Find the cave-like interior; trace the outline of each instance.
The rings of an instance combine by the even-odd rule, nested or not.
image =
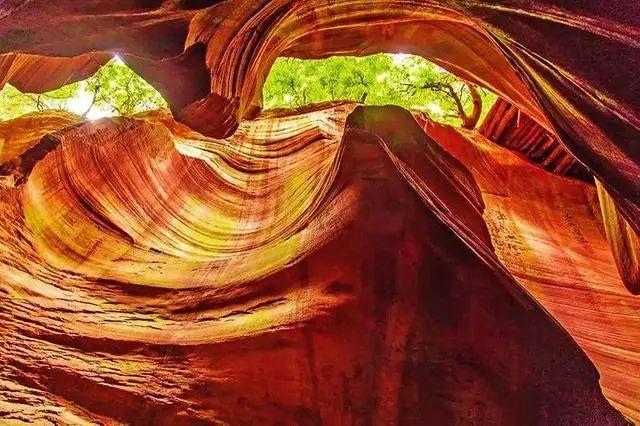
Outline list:
[[[20,170],[19,177],[0,188],[0,422],[55,424],[298,424],[303,425],[390,424],[565,424],[588,425],[640,423],[640,3],[632,0],[464,0],[158,0],[88,1],[8,0],[0,3],[0,88],[7,83],[24,92],[42,93],[88,77],[116,55],[161,93],[171,109],[89,121],[61,112],[43,112],[0,123],[0,171]],[[323,103],[292,109],[262,110],[262,86],[273,63],[280,56],[308,59],[401,52],[422,56],[468,82],[485,87],[500,97],[480,127],[472,131],[444,125],[396,106],[366,106],[350,102]]]

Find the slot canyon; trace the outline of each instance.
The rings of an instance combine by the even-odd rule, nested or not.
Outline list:
[[[0,89],[8,84],[23,92],[43,93],[89,78],[116,55],[161,94],[169,108],[90,120],[71,112],[47,110],[0,122],[0,424],[263,425],[640,425],[640,2],[629,0],[34,0],[0,0]],[[403,52],[425,58],[466,82],[488,89],[499,98],[475,130],[438,123],[425,114],[395,106],[332,101],[291,108],[264,109],[262,88],[277,57],[315,59]]]

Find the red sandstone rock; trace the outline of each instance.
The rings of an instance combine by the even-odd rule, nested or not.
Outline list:
[[[204,138],[160,115],[102,120],[63,131],[60,146],[37,164],[25,185],[0,192],[3,215],[2,294],[2,395],[9,418],[77,422],[81,419],[146,424],[269,422],[329,424],[376,421],[384,423],[420,424],[429,419],[435,422],[523,423],[533,418],[550,423],[622,423],[622,419],[602,397],[596,371],[577,345],[512,278],[496,257],[483,219],[481,194],[468,170],[421,131],[409,113],[397,108],[360,108],[348,117],[352,107],[346,104],[292,115],[270,114],[242,124],[231,141]]]
[[[3,178],[3,186],[13,186],[17,183],[22,183],[31,171],[36,163],[57,146],[58,142],[57,136],[59,131],[81,121],[80,116],[62,111],[47,111],[42,113],[25,115],[15,119],[0,123],[0,174]]]
[[[520,152],[532,161],[538,163],[546,169],[554,173],[577,178],[593,183],[593,178],[580,162],[565,149],[555,136],[512,105],[502,99],[498,99],[492,107],[484,121],[477,131],[492,141],[513,151]]]
[[[612,253],[616,261],[622,279],[629,291],[635,295],[640,294],[640,242],[636,233],[623,216],[619,213],[614,201],[600,183],[596,181],[597,187],[597,191],[603,219],[606,236],[611,245]]]
[[[640,12],[635,2],[479,1],[284,1],[280,0],[65,2],[9,0],[0,5],[0,81],[30,91],[45,91],[88,76],[116,52],[166,97],[179,124],[163,111],[67,127],[75,118],[52,119],[50,114],[4,124],[10,136],[2,147],[3,163],[22,170],[15,187],[0,188],[0,415],[5,420],[78,423],[188,424],[219,423],[350,424],[354,423],[613,424],[640,420],[640,303],[636,297],[640,191],[638,41]],[[383,51],[418,53],[468,80],[492,89],[530,119],[499,103],[481,131],[500,147],[478,134],[422,122],[425,134],[408,113],[396,108],[357,108],[353,105],[319,105],[295,111],[261,112],[260,86],[278,55],[315,58],[336,54],[368,54]],[[555,173],[597,177],[598,187],[546,171],[505,148],[518,151]]]
[[[640,65],[637,41],[640,15],[634,1],[622,0],[562,6],[551,0],[491,2],[426,1],[422,3],[400,2],[392,8],[386,1],[378,0],[366,4],[348,0],[327,4],[321,0],[296,2],[233,0],[212,3],[184,1],[124,2],[55,3],[40,0],[24,4],[12,2],[2,9],[0,53],[20,52],[48,56],[73,56],[91,52],[117,51],[133,64],[145,62],[138,70],[158,86],[182,121],[195,125],[209,135],[226,136],[234,130],[237,118],[253,113],[260,103],[260,88],[273,61],[280,53],[306,57],[320,57],[332,54],[362,54],[388,50],[415,52],[476,83],[490,88],[558,135],[563,145],[607,186],[625,217],[637,232],[640,221],[640,169],[637,146],[639,89],[635,71]],[[46,66],[47,79],[58,82],[87,72],[86,62],[75,57],[54,70]],[[212,128],[205,119],[211,108],[224,113]],[[170,78],[178,63],[185,68],[177,74],[193,72],[192,78]],[[199,45],[207,49],[200,61],[176,59],[185,54],[198,57]],[[13,73],[9,81],[21,79],[20,73]],[[202,74],[205,67],[210,71],[210,81]],[[207,97],[207,108],[199,108]]]

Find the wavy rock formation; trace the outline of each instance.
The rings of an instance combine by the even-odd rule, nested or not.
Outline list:
[[[519,152],[546,169],[558,174],[577,178],[592,183],[594,179],[583,166],[559,142],[554,136],[506,101],[499,99],[489,112],[487,118],[477,131],[492,141],[513,151]],[[600,182],[596,181],[598,196],[602,212],[607,239],[610,243],[613,254],[622,279],[628,290],[634,294],[640,294],[640,244],[636,233],[630,224],[618,210],[615,202]]]
[[[524,424],[622,424],[640,421],[640,301],[638,294],[638,232],[640,228],[639,69],[640,10],[635,2],[480,1],[282,0],[63,2],[9,0],[0,5],[0,83],[39,93],[88,76],[116,53],[164,95],[172,110],[89,122],[51,111],[0,124],[0,418],[4,422],[38,422],[46,424]],[[465,79],[491,89],[502,98],[479,131],[462,131],[426,121],[399,108],[326,103],[295,110],[261,111],[261,86],[273,61],[281,55],[309,58],[397,50],[422,55]]]
[[[622,0],[564,5],[552,0],[494,2],[445,0],[427,0],[419,2],[377,0],[365,3],[353,0],[331,2],[276,0],[178,1],[72,2],[60,4],[40,0],[24,3],[17,1],[5,2],[0,11],[0,55],[17,53],[57,58],[54,65],[42,68],[54,82],[66,81],[91,72],[83,55],[89,53],[104,62],[104,51],[117,52],[164,95],[179,119],[212,136],[230,135],[240,118],[253,116],[260,105],[260,89],[272,62],[280,55],[319,57],[335,54],[362,54],[392,50],[418,54],[473,82],[491,89],[560,137],[561,143],[602,181],[636,232],[640,231],[640,163],[637,145],[640,111],[638,104],[640,89],[635,70],[639,67],[640,12],[635,1]],[[24,81],[27,67],[23,66],[8,75],[0,71],[0,81]],[[41,84],[34,83],[28,87],[36,91]]]
[[[63,130],[59,146],[36,165],[24,186],[3,190],[3,294],[2,398],[6,419],[64,421],[108,419],[137,424],[217,422],[345,423],[367,421],[420,425],[426,418],[441,422],[521,423],[533,417],[549,423],[622,423],[622,419],[602,397],[596,371],[578,346],[511,277],[496,256],[482,215],[484,204],[473,177],[467,169],[422,132],[410,115],[398,108],[357,108],[339,105],[291,115],[269,114],[243,124],[229,141],[201,137],[162,115],[102,120]]]
[[[520,152],[532,161],[537,163],[546,169],[554,173],[584,180],[588,182],[593,182],[593,178],[580,162],[563,147],[556,136],[545,129],[525,114],[503,99],[498,99],[491,108],[486,118],[478,129],[478,132],[490,140],[513,151]]]
[[[486,208],[483,216],[489,230],[496,254],[515,279],[534,296],[571,335],[595,364],[601,375],[600,382],[606,397],[623,413],[636,421],[639,417],[640,403],[636,389],[640,389],[640,372],[637,366],[638,347],[637,338],[640,327],[640,300],[630,295],[616,268],[616,263],[603,229],[609,218],[601,214],[596,191],[593,185],[555,175],[490,142],[479,134],[458,131],[446,126],[431,124],[426,129],[428,134],[469,168],[480,188]]]
[[[73,114],[61,111],[49,111],[45,113],[23,115],[16,119],[5,122],[0,122],[0,173],[4,178],[2,183],[6,186],[13,186],[17,183],[21,183],[30,172],[34,165],[50,151],[56,147],[58,143],[56,132],[81,121],[80,117]]]
[[[615,202],[602,185],[596,181],[598,195],[607,238],[611,245],[612,252],[624,283],[629,291],[635,295],[640,294],[640,241],[637,234],[627,221],[620,213],[617,208]]]

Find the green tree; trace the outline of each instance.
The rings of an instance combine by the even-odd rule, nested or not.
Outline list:
[[[74,83],[63,87],[56,90],[41,94],[23,93],[8,83],[0,93],[0,120],[6,120],[37,111],[51,109],[70,110],[69,101],[78,96],[80,88],[80,83]]]
[[[311,103],[346,100],[375,105],[395,104],[411,110],[422,111],[435,120],[472,129],[487,111],[497,97],[492,93],[463,81],[434,64],[418,56],[379,54],[363,57],[331,57],[320,60],[302,60],[294,58],[277,58],[266,80],[263,90],[264,108],[297,107]]]
[[[144,111],[167,107],[166,102],[156,90],[128,67],[119,59],[115,58],[103,66],[94,76],[84,81],[84,90],[91,95],[91,103],[87,112],[94,107],[110,111],[116,115],[130,115]]]
[[[495,100],[496,95],[461,80],[434,64],[418,56],[379,54],[364,57],[332,57],[321,60],[303,60],[292,58],[279,58],[274,64],[266,80],[263,90],[264,107],[268,109],[283,107],[298,107],[312,103],[347,100],[374,105],[395,104],[411,110],[422,111],[435,120],[472,129]],[[142,111],[167,107],[166,103],[158,92],[130,69],[119,58],[114,58],[89,79],[42,94],[23,93],[8,84],[0,93],[0,119],[9,119],[31,112],[48,109],[60,109],[74,112],[89,118],[107,115],[131,115]]]
[[[23,93],[8,83],[0,93],[0,120],[7,120],[32,112],[50,109],[67,110],[86,117],[112,115],[129,115],[148,110],[168,107],[166,103],[160,94],[150,85],[128,67],[119,58],[114,58],[97,71],[92,77],[83,81],[67,85],[53,91],[41,94]]]

